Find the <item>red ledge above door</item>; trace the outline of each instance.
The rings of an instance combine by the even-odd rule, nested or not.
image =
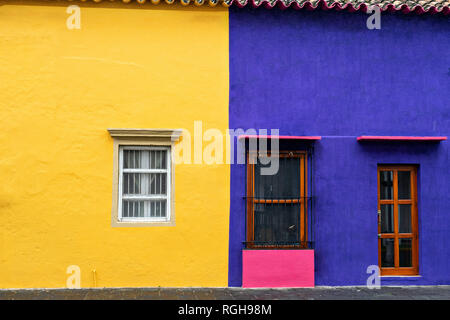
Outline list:
[[[429,136],[359,136],[358,138],[357,136],[357,141],[437,141],[435,142],[447,140],[446,136],[433,137]]]
[[[262,135],[241,135],[237,138],[240,139],[247,139],[251,138],[255,139],[277,139],[275,138],[282,139],[301,140],[305,140],[312,141],[321,140],[321,136],[284,136]]]

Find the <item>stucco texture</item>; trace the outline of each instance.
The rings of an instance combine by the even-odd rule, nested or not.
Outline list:
[[[365,285],[368,277],[367,266],[378,265],[377,214],[377,164],[409,164],[418,165],[419,264],[419,277],[382,279],[382,284],[400,284],[433,285],[450,283],[449,245],[450,223],[449,215],[450,201],[449,194],[450,172],[448,168],[450,151],[448,140],[440,143],[357,143],[357,137],[361,135],[400,136],[450,136],[449,43],[450,25],[447,17],[436,15],[381,14],[381,30],[369,30],[366,26],[367,14],[339,12],[248,9],[230,8],[230,128],[279,129],[280,135],[320,135],[323,139],[315,143],[314,165],[315,251],[315,285]],[[229,284],[236,287],[242,285],[242,242],[245,236],[245,166],[231,166],[230,251]]]
[[[66,29],[66,6],[74,3],[57,4],[30,2],[1,1],[0,9],[0,149],[0,288],[65,287],[67,278],[66,267],[77,264],[81,269],[81,287],[94,286],[93,269],[97,270],[97,287],[196,286],[227,286],[229,199],[229,167],[225,165],[175,165],[175,197],[176,227],[111,228],[111,210],[113,163],[113,141],[106,128],[180,128],[193,129],[194,120],[203,120],[203,128],[218,128],[224,132],[228,125],[228,11],[223,8],[184,8],[178,5],[140,8],[136,5],[76,3],[81,6],[81,30]]]

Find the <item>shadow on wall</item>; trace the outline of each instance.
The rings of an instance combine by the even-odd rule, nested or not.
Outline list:
[[[162,2],[156,5],[153,4],[149,1],[144,4],[140,4],[134,1],[127,4],[123,3],[121,0],[109,1],[104,1],[96,3],[92,1],[83,2],[79,1],[57,0],[59,1],[49,0],[40,0],[36,1],[30,0],[0,0],[0,6],[9,5],[39,6],[67,7],[71,5],[76,5],[82,8],[84,7],[89,8],[96,8],[127,9],[154,10],[172,10],[199,11],[226,10],[228,9],[218,4],[216,7],[211,7],[207,5],[197,6],[192,3],[186,6],[181,5],[178,1],[173,4],[169,4]]]
[[[416,157],[420,155],[435,154],[438,150],[441,145],[440,141],[429,141],[417,143],[418,142],[410,141],[411,142],[405,141],[398,142],[392,141],[387,143],[381,141],[379,142],[359,142],[358,145],[362,148],[364,152],[373,153],[379,155],[381,151],[394,154],[399,153]]]

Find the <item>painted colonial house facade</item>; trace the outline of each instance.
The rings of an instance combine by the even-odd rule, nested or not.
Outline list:
[[[450,285],[450,215],[450,151],[448,139],[450,124],[450,4],[449,0],[417,1],[212,1],[38,1],[0,1],[0,153],[0,288],[59,288],[67,286],[69,277],[79,274],[81,287],[276,287],[366,285],[368,278],[379,270],[382,285]],[[378,28],[369,28],[367,6],[382,8]],[[266,176],[265,171],[276,157],[277,172]],[[241,153],[243,161],[232,161]],[[229,149],[236,151],[230,161]]]

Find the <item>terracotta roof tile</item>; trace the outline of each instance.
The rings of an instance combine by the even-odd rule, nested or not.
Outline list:
[[[293,7],[297,9],[303,8],[312,9],[320,8],[323,9],[332,9],[341,10],[346,9],[350,11],[362,10],[365,11],[368,6],[375,5],[379,7],[383,11],[400,11],[407,13],[413,11],[420,14],[426,12],[435,13],[440,12],[446,14],[450,14],[450,0],[223,0],[230,5],[235,4],[241,7],[250,4],[257,7],[263,5],[271,8],[277,5],[283,8],[289,7]]]
[[[172,4],[179,1],[183,5],[188,5],[192,3],[196,5],[202,5],[207,4],[212,7],[220,4],[227,7],[233,5],[243,7],[247,5],[251,5],[255,7],[264,6],[268,8],[272,8],[276,6],[283,8],[292,7],[296,9],[300,9],[304,8],[310,10],[318,8],[326,10],[330,9],[341,10],[355,11],[359,10],[366,11],[368,6],[376,5],[383,11],[401,11],[405,13],[414,12],[419,14],[426,13],[437,13],[450,14],[450,0],[164,0],[165,3]],[[157,4],[163,1],[163,0],[116,0],[125,3],[129,3],[133,1],[141,4],[148,3]],[[98,3],[103,0],[90,0]],[[80,0],[84,2],[88,0]]]

